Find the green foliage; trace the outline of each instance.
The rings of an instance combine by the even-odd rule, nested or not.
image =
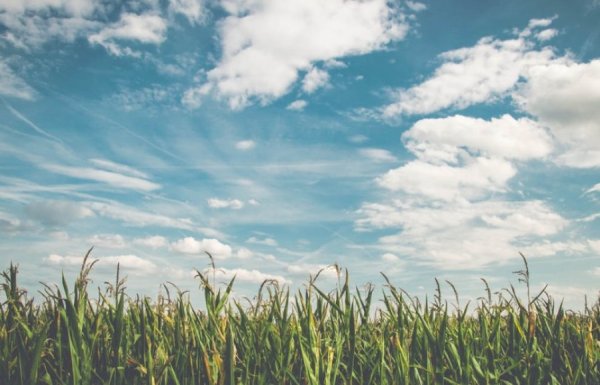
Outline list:
[[[79,276],[71,289],[63,278],[62,287],[45,287],[43,302],[35,304],[17,284],[17,268],[11,265],[2,275],[0,314],[0,384],[26,385],[39,384],[73,385],[104,384],[188,385],[261,384],[361,384],[575,384],[600,384],[600,308],[597,304],[581,313],[567,312],[543,291],[531,299],[528,266],[517,273],[528,289],[526,302],[517,298],[514,288],[493,294],[485,281],[486,295],[473,306],[460,306],[455,288],[456,310],[451,309],[442,298],[439,282],[434,301],[422,303],[390,284],[387,278],[380,308],[374,312],[374,287],[352,290],[346,271],[334,291],[327,293],[316,287],[314,276],[305,289],[293,294],[269,280],[261,285],[255,302],[248,307],[230,299],[234,279],[224,288],[217,288],[206,275],[198,272],[206,306],[202,312],[193,308],[182,291],[173,296],[165,285],[166,294],[152,303],[148,298],[128,297],[124,291],[124,281],[119,277],[93,300],[88,295],[88,275],[93,265],[86,257]]]

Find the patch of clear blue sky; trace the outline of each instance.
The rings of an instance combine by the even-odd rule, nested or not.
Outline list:
[[[79,196],[35,191],[21,201],[0,198],[0,210],[26,222],[28,203],[40,200],[112,200],[154,213],[170,213],[175,217],[192,218],[198,226],[214,228],[224,233],[223,242],[276,256],[282,265],[267,265],[265,261],[230,260],[217,262],[223,267],[257,269],[274,274],[285,274],[285,264],[297,263],[326,264],[338,262],[352,270],[355,282],[378,281],[377,272],[390,267],[381,263],[379,250],[370,247],[378,237],[395,231],[355,232],[353,224],[361,204],[388,196],[374,182],[375,178],[413,158],[401,143],[400,135],[422,116],[409,117],[392,124],[374,120],[353,120],[348,115],[357,107],[377,107],[387,102],[386,89],[407,88],[428,77],[438,66],[440,52],[473,45],[484,36],[508,37],[513,28],[524,28],[530,19],[558,16],[552,26],[561,32],[551,43],[562,54],[570,50],[582,63],[600,56],[600,14],[591,1],[448,1],[430,1],[427,10],[418,14],[413,28],[404,40],[390,44],[385,50],[359,56],[339,58],[347,67],[330,70],[331,86],[306,96],[296,82],[285,96],[266,105],[254,104],[240,111],[232,111],[223,103],[209,98],[195,111],[181,106],[180,97],[199,70],[212,68],[220,56],[214,23],[220,12],[214,8],[205,25],[195,28],[184,22],[169,31],[164,44],[146,49],[156,62],[111,56],[102,48],[77,39],[73,44],[54,42],[28,53],[4,45],[1,56],[16,57],[27,69],[27,82],[39,92],[34,102],[5,98],[7,103],[61,142],[41,136],[0,102],[1,129],[0,174],[4,179],[21,179],[45,186],[73,186]],[[0,261],[5,267],[12,260],[22,264],[26,282],[34,287],[39,279],[56,279],[58,268],[41,262],[48,254],[81,255],[94,234],[119,234],[128,239],[159,234],[171,241],[187,236],[204,237],[193,231],[152,226],[128,226],[117,220],[96,216],[34,230],[1,234]],[[598,181],[598,169],[576,170],[533,162],[522,168],[512,181],[510,199],[541,199],[566,218],[581,218],[599,211],[598,200],[582,193]],[[101,158],[128,165],[149,175],[163,187],[149,194],[120,190],[52,173],[38,166],[44,162],[89,167],[90,158]],[[397,273],[398,282],[416,293],[432,286],[435,274],[462,280],[470,293],[471,275],[498,276],[498,285],[503,285],[518,266],[488,267],[472,271],[449,273],[411,262]],[[537,277],[564,286],[572,285],[575,278],[598,264],[598,258],[559,255],[531,261]],[[486,118],[509,113],[520,115],[508,98],[495,103],[433,113],[427,117],[444,117],[455,113]],[[186,269],[191,265],[202,267],[207,261],[162,250],[141,252],[140,257]],[[209,209],[205,203],[211,198],[259,199],[261,206],[236,211]],[[555,239],[595,238],[600,232],[598,221],[578,223]],[[393,163],[366,163],[359,159],[358,150],[367,147],[387,149],[398,159]],[[179,76],[159,72],[156,61],[166,64],[185,59],[190,63]],[[144,277],[131,277],[133,289],[154,293],[157,283],[144,284]],[[596,289],[594,277],[588,274],[576,282],[591,293]],[[300,97],[309,103],[304,111],[289,111],[285,106]],[[254,140],[257,147],[251,151],[236,151],[235,143],[241,140]],[[101,255],[140,253],[133,249],[98,248]],[[276,239],[277,247],[246,243],[250,237]],[[135,93],[148,88],[165,94],[148,100]],[[50,232],[67,231],[70,241],[50,241]],[[122,108],[126,97],[138,97],[132,110]],[[242,184],[245,179],[261,182],[255,190]],[[349,138],[363,134],[366,142],[354,143]]]

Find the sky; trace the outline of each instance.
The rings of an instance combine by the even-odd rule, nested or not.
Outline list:
[[[513,272],[522,268],[521,252],[528,258],[534,289],[549,285],[549,292],[575,310],[597,298],[600,269],[600,1],[516,0],[401,1],[369,0],[138,0],[125,2],[82,0],[0,0],[0,264],[3,271],[12,263],[19,264],[21,283],[35,296],[42,283],[58,283],[63,272],[72,278],[90,246],[97,262],[91,278],[96,287],[114,279],[117,264],[127,277],[128,292],[156,296],[170,281],[182,290],[199,291],[195,270],[207,272],[210,252],[218,269],[212,276],[218,283],[236,277],[235,295],[251,297],[265,279],[296,289],[305,284],[309,275],[322,271],[318,282],[326,287],[338,281],[333,263],[347,269],[356,287],[370,282],[382,288],[384,272],[394,284],[419,297],[434,291],[436,278],[453,282],[466,299],[484,294],[483,277],[496,291],[518,282]]]

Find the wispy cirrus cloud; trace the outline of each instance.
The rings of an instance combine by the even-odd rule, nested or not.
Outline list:
[[[153,191],[161,188],[161,185],[139,177],[126,175],[116,172],[87,167],[80,167],[66,166],[55,164],[42,164],[40,167],[51,172],[67,176],[73,178],[100,182],[118,188],[135,190],[145,192]]]
[[[10,97],[27,100],[33,100],[36,95],[36,91],[20,76],[14,72],[4,60],[0,60],[0,95]]]

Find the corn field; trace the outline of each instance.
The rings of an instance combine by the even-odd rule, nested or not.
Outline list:
[[[218,286],[204,273],[197,273],[205,303],[203,310],[195,309],[185,294],[174,289],[155,300],[127,295],[117,269],[117,280],[91,298],[88,292],[88,276],[93,265],[86,257],[79,276],[71,287],[64,279],[60,286],[46,286],[36,303],[17,284],[17,268],[11,265],[4,273],[0,294],[0,384],[59,384],[63,385],[112,384],[182,385],[215,384],[507,384],[600,384],[600,308],[597,304],[578,313],[566,311],[543,291],[533,297],[529,293],[529,272],[527,267],[517,273],[528,289],[527,299],[519,299],[513,286],[495,294],[488,289],[476,303],[459,305],[458,298],[450,304],[443,300],[439,288],[434,299],[420,301],[390,284],[388,278],[381,295],[371,287],[364,290],[352,289],[346,273],[341,273],[337,288],[327,293],[318,288],[313,276],[304,289],[294,293],[271,282],[264,282],[251,306],[231,299],[233,280],[227,286]]]

